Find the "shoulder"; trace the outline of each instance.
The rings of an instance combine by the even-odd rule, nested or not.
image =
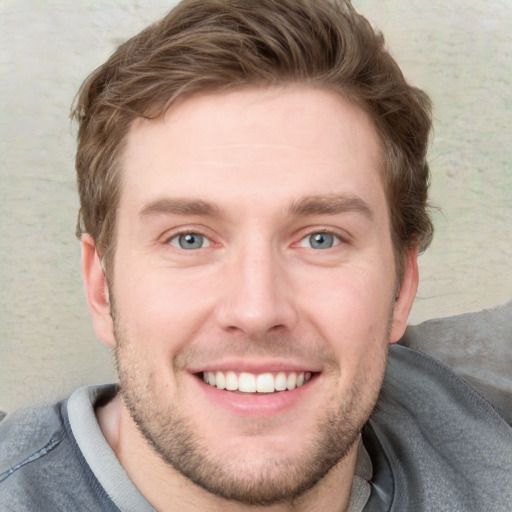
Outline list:
[[[472,387],[495,407],[506,421],[512,426],[512,300],[505,304],[490,309],[443,318],[429,320],[418,325],[408,327],[401,344],[428,354],[444,363],[467,381]]]
[[[8,504],[8,510],[25,511],[81,510],[98,511],[108,510],[117,511],[95,478],[80,452],[77,446],[67,419],[66,402],[48,406],[21,410],[9,415],[0,422],[0,492],[3,504]]]
[[[44,451],[50,451],[61,441],[64,434],[64,428],[60,412],[59,403],[55,405],[28,409],[21,409],[5,417],[0,423],[0,481],[6,479],[13,470],[21,465],[27,460],[41,456]]]
[[[35,506],[40,507],[37,496],[40,492],[42,483],[46,481],[45,475],[51,473],[49,470],[56,460],[55,454],[60,451],[59,447],[65,439],[66,434],[60,411],[60,404],[51,406],[20,410],[8,415],[0,424],[0,493],[4,501],[14,510],[26,511]]]
[[[492,510],[503,512],[512,510],[512,429],[487,400],[471,388],[469,384],[444,364],[421,352],[398,345],[390,347],[390,356],[380,397],[369,423],[366,434],[375,471],[374,482],[377,487],[385,481],[388,489],[394,489],[393,503],[398,504],[393,510],[435,511]]]

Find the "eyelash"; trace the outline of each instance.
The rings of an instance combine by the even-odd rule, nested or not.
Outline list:
[[[166,238],[164,243],[182,251],[190,252],[194,252],[195,250],[204,249],[214,245],[213,240],[200,229],[183,229]],[[345,238],[338,233],[333,232],[333,230],[323,229],[312,229],[302,236],[297,243],[294,243],[293,246],[298,247],[302,247],[306,249],[315,249],[318,251],[325,251],[329,249],[332,249],[346,242]],[[193,235],[201,237],[207,242],[207,245],[203,245],[200,247],[187,249],[179,245],[179,237],[185,235]],[[333,238],[333,245],[325,248],[302,245],[304,241],[307,244],[307,240],[314,235],[325,235]],[[177,240],[176,244],[171,243],[175,239]]]
[[[174,233],[170,236],[165,239],[165,244],[170,245],[178,249],[182,249],[184,251],[188,250],[182,247],[179,247],[179,241],[178,241],[176,245],[171,242],[175,239],[179,240],[180,236],[193,235],[201,237],[206,241],[207,241],[207,245],[196,249],[196,250],[206,248],[212,246],[213,242],[209,236],[204,233],[200,230],[189,229],[185,229]]]
[[[299,247],[303,247],[311,249],[321,250],[325,250],[332,249],[343,243],[343,238],[339,235],[331,231],[327,230],[323,230],[315,230],[311,231],[301,238],[297,244]],[[302,245],[306,241],[312,239],[310,238],[315,236],[319,235],[326,238],[331,236],[332,240],[332,245],[328,247],[314,247]]]

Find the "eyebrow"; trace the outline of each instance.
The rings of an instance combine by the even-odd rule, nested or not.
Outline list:
[[[147,204],[143,207],[140,213],[141,217],[149,217],[162,214],[173,215],[180,215],[185,216],[189,215],[206,216],[221,216],[221,211],[219,207],[207,201],[195,199],[169,198],[164,198],[162,199],[158,199]]]
[[[314,196],[307,196],[292,202],[288,209],[288,214],[292,216],[325,215],[333,215],[350,212],[357,212],[361,213],[370,219],[374,217],[374,212],[367,202],[356,196],[334,195],[316,195]],[[145,205],[140,212],[141,217],[149,217],[159,215],[174,215],[189,216],[193,215],[218,217],[222,216],[222,210],[216,205],[210,202],[198,199],[172,198],[162,198],[151,202]]]
[[[308,196],[292,202],[289,208],[289,213],[294,216],[323,215],[334,215],[342,213],[355,212],[362,214],[370,219],[374,218],[374,211],[367,202],[357,196],[345,195],[319,195],[317,196]]]

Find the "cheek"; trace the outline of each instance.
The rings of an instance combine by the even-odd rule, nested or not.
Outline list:
[[[301,309],[310,315],[312,321],[332,335],[339,335],[343,338],[363,337],[372,338],[371,333],[385,332],[389,320],[391,303],[393,295],[393,282],[377,269],[343,268],[324,276],[318,275],[309,277],[309,282],[303,281],[302,290],[298,293],[302,299]],[[315,293],[310,292],[315,289]]]
[[[392,306],[393,288],[390,280],[382,278],[379,272],[339,272],[336,277],[331,276],[330,280],[325,282],[328,292],[321,294],[305,294],[302,309],[308,315],[306,324],[314,329],[313,336],[320,336],[329,347],[339,364],[340,378],[340,387],[345,388],[352,385],[362,375],[370,375],[376,381],[368,384],[370,388],[378,387],[387,355]]]
[[[127,265],[126,278],[115,283],[115,295],[116,307],[123,315],[123,319],[132,331],[151,335],[157,338],[163,336],[169,338],[171,332],[173,338],[179,339],[183,329],[187,331],[193,328],[205,313],[211,300],[208,296],[208,290],[215,289],[212,285],[207,283],[204,277],[187,275],[183,272],[178,272],[164,268],[142,269]]]

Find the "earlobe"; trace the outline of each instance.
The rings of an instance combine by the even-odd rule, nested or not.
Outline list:
[[[418,249],[416,247],[408,251],[405,258],[403,275],[398,292],[395,299],[392,322],[390,333],[390,343],[396,343],[403,335],[407,325],[407,321],[415,298],[418,285],[419,276],[418,269]]]
[[[109,296],[109,292],[105,275],[99,256],[97,252],[94,240],[90,234],[83,234],[81,240],[81,268],[84,284],[86,296],[94,327],[97,336],[102,342],[111,347],[115,346],[115,341],[113,325],[110,308]]]

